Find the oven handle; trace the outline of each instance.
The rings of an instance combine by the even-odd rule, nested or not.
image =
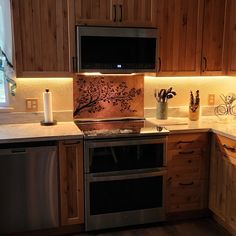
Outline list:
[[[120,180],[135,179],[149,177],[160,176],[164,176],[167,174],[167,170],[165,169],[162,170],[153,172],[130,173],[128,174],[116,174],[118,175],[112,174],[107,175],[105,174],[101,175],[95,174],[87,174],[86,173],[85,178],[91,182],[111,181],[116,180]]]

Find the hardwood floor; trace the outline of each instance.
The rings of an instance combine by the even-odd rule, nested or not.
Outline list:
[[[161,224],[143,227],[144,228],[138,227],[134,228],[134,227],[128,229],[120,230],[116,230],[102,231],[95,233],[88,233],[74,234],[70,236],[228,236],[232,235],[228,233],[220,226],[214,221],[210,219],[198,219],[196,220],[190,220],[180,221],[175,223]]]

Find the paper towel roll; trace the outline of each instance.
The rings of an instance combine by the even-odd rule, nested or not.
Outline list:
[[[53,122],[52,104],[52,93],[48,91],[50,90],[48,89],[46,89],[44,93],[43,91],[43,96],[44,112],[44,122],[48,123]]]

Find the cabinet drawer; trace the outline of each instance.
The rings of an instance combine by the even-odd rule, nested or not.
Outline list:
[[[168,208],[168,212],[187,211],[192,210],[201,209],[203,204],[203,191],[204,181],[195,180],[187,181],[182,180],[180,181],[174,181],[170,184],[169,188],[168,197],[169,201]]]
[[[168,170],[176,172],[182,172],[180,171],[187,172],[192,172],[192,173],[200,170],[201,168],[201,158],[198,156],[194,156],[196,157],[177,158],[172,160],[168,163]]]
[[[168,139],[168,150],[179,149],[183,149],[183,150],[195,148],[200,147],[207,144],[208,142],[208,133],[192,133],[190,134],[178,134],[170,135]]]

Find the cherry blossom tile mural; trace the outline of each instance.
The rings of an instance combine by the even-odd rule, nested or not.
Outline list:
[[[94,76],[77,75],[74,79],[73,85],[74,107],[74,112],[73,114],[75,119],[85,118],[94,119],[129,117],[144,117],[144,80],[142,75],[118,76]]]

